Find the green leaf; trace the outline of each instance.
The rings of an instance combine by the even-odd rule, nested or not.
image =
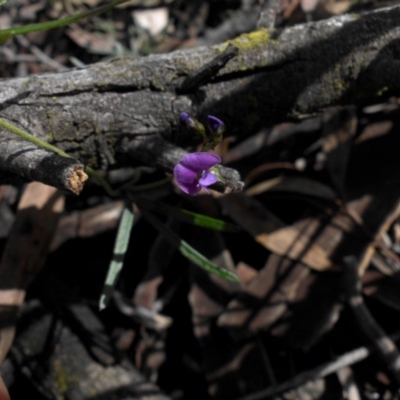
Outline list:
[[[126,206],[121,217],[114,247],[113,255],[107,274],[102,293],[100,298],[99,305],[100,310],[104,309],[107,305],[112,293],[114,289],[122,268],[124,259],[129,242],[130,235],[134,220],[134,215],[131,209]]]
[[[171,244],[177,248],[183,256],[201,268],[222,278],[232,282],[238,282],[239,280],[236,274],[218,266],[209,260],[190,245],[180,238],[149,211],[144,211],[143,214],[146,219],[161,233],[169,240]]]
[[[203,269],[224,279],[233,282],[239,282],[237,275],[227,270],[220,267],[213,263],[191,246],[186,242],[184,240],[180,240],[179,250],[181,254],[196,265]]]
[[[192,224],[196,226],[205,228],[217,231],[234,232],[242,231],[238,225],[226,222],[222,220],[210,217],[187,210],[180,208],[175,207],[160,203],[142,199],[138,199],[137,202],[140,207],[165,214],[165,215],[170,216],[180,221]]]

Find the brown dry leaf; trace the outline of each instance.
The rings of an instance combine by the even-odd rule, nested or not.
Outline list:
[[[155,36],[159,34],[167,27],[169,19],[169,9],[164,7],[146,10],[134,11],[132,14],[134,20],[137,25],[149,32],[151,36]]]
[[[327,0],[323,2],[323,5],[325,9],[325,10],[334,15],[339,15],[344,13],[348,11],[350,7],[354,4],[352,0]]]
[[[397,310],[400,310],[400,271],[392,271],[390,275],[387,275],[373,268],[374,269],[368,269],[364,274],[362,278],[363,289],[363,293],[376,298],[388,306]]]
[[[236,271],[236,273],[240,281],[241,285],[241,286],[245,285],[258,274],[258,271],[254,268],[245,263],[245,262],[242,261],[237,264]]]
[[[309,241],[309,240],[320,228],[317,220],[311,219],[301,221],[298,226],[287,226],[268,210],[257,201],[241,194],[230,194],[217,199],[223,208],[234,221],[254,236],[254,239],[268,249],[277,254],[288,257],[293,260],[297,260],[317,270],[323,270],[330,269],[335,267],[328,257],[328,255],[324,248],[317,244]]]
[[[91,7],[89,8],[94,8],[100,5],[101,0],[68,0],[68,5],[67,3],[66,5],[64,1],[58,1],[52,2],[52,7],[50,15],[54,18],[59,18],[60,16],[60,12],[62,12],[65,8],[67,5],[68,7],[72,6],[82,12],[85,10],[86,6]]]
[[[68,0],[77,6],[83,4],[88,6],[92,8],[96,7],[100,4],[101,0]]]
[[[305,13],[309,13],[315,10],[319,2],[319,0],[300,0],[301,7],[302,9]]]
[[[277,237],[270,233],[286,229],[304,233],[302,243],[304,251],[302,262],[311,244],[315,244],[325,252],[327,259],[339,264],[345,255],[352,254],[360,257],[360,275],[364,271],[374,253],[376,244],[383,233],[387,231],[399,214],[399,196],[396,152],[390,150],[399,139],[393,134],[369,138],[355,146],[352,162],[359,168],[368,168],[369,173],[355,174],[353,170],[347,182],[350,200],[343,209],[332,210],[324,216],[312,217],[297,222],[290,227],[282,227],[282,223],[258,203],[241,195],[232,195],[220,199],[224,207],[233,218],[269,249],[282,251],[282,245],[274,242]],[[263,271],[249,282],[240,294],[229,304],[227,312],[221,315],[219,323],[225,327],[256,330],[267,329],[273,325],[271,333],[275,335],[285,335],[291,342],[306,348],[310,346],[335,323],[340,311],[339,297],[341,289],[341,274],[332,272],[316,273],[298,263],[293,264],[287,275],[293,274],[292,286],[284,280],[278,284],[279,274],[274,269],[274,265],[269,265],[270,271]],[[375,295],[388,303],[399,304],[398,294],[399,290],[397,280],[380,278],[379,285],[365,285],[364,291]],[[383,159],[370,157],[377,152],[377,148],[389,155]],[[246,301],[246,290],[251,288],[253,302]],[[264,242],[258,237],[264,232]],[[285,243],[286,238],[282,235],[280,239]],[[272,281],[273,288],[271,288],[271,276],[276,276]],[[381,251],[385,251],[383,245],[379,244]],[[285,254],[290,255],[290,248]]]
[[[34,4],[26,5],[20,9],[20,18],[24,21],[37,21],[37,16],[38,12],[42,11],[46,6],[45,2],[38,2]],[[2,29],[4,29],[5,28],[1,25]]]
[[[253,169],[246,175],[245,180],[246,187],[255,181],[259,181],[265,173],[267,173],[279,170],[288,170],[295,171],[296,167],[293,163],[285,162],[271,162],[269,163],[263,164]]]
[[[57,231],[52,241],[50,251],[54,251],[64,243],[69,240],[75,238],[82,238],[95,236],[109,230],[115,229],[118,225],[119,221],[124,205],[123,201],[115,201],[88,209],[81,211],[75,211],[68,215],[61,218],[58,225]]]
[[[196,337],[200,339],[209,335],[210,333],[210,321],[217,317],[224,307],[213,300],[197,285],[193,284],[190,291],[189,296],[189,302],[191,306],[192,310],[192,318],[194,333]]]
[[[271,334],[277,336],[284,336],[286,342],[293,346],[300,347],[304,350],[310,349],[319,339],[323,334],[327,332],[334,326],[338,319],[342,308],[341,296],[342,282],[342,274],[337,272],[331,272],[319,273],[311,270],[311,274],[304,279],[301,290],[297,294],[298,298],[293,299],[288,306],[288,310],[271,330]]]
[[[55,231],[60,214],[64,207],[64,196],[56,189],[38,182],[33,182],[26,187],[18,206],[17,217],[3,253],[0,264],[0,317],[5,325],[0,332],[0,363],[3,361],[12,343],[15,328],[14,324],[18,311],[24,300],[27,286],[40,270],[45,262],[52,238]]]
[[[141,332],[141,339],[136,348],[135,359],[135,366],[151,381],[155,381],[157,378],[159,369],[165,360],[165,336],[164,332],[148,331],[142,327]]]
[[[218,326],[234,327],[256,331],[262,329],[266,329],[278,320],[286,310],[289,302],[296,298],[297,292],[303,284],[303,280],[309,275],[310,269],[301,264],[293,265],[292,260],[284,259],[276,255],[271,255],[268,260],[264,268],[262,268],[256,276],[245,285],[238,296],[230,302],[218,320]],[[245,300],[251,298],[250,303]]]
[[[210,380],[214,380],[220,378],[229,373],[239,370],[245,358],[249,352],[255,348],[255,344],[246,344],[235,356],[235,357],[222,367],[208,374],[207,377]]]
[[[12,19],[8,13],[3,13],[1,14],[0,15],[0,25],[2,29],[7,29],[11,27],[12,25]]]
[[[160,0],[148,0],[142,1],[144,0],[130,0],[119,5],[115,8],[125,8],[138,6],[145,7],[149,8],[158,6],[161,3]],[[175,0],[163,0],[162,2],[165,4],[169,4],[173,2]]]
[[[85,49],[89,52],[93,54],[106,55],[112,55],[117,47],[118,43],[112,35],[105,34],[93,33],[87,31],[81,28],[77,24],[73,24],[67,29],[66,33],[77,45]]]
[[[292,192],[296,194],[304,195],[318,198],[334,202],[337,198],[336,193],[328,186],[317,181],[302,177],[287,177],[284,176],[275,178],[256,184],[245,191],[246,196],[256,196],[266,191],[275,192]]]
[[[280,0],[280,6],[282,11],[281,11],[283,15],[283,19],[284,21],[290,18],[300,3],[300,0]]]
[[[394,126],[392,121],[388,120],[389,121],[381,121],[373,123],[368,124],[364,129],[360,136],[357,137],[355,141],[356,145],[372,139],[387,135],[392,129]]]
[[[134,303],[143,307],[149,310],[153,310],[154,303],[157,298],[157,292],[159,287],[163,280],[162,276],[158,276],[150,280],[142,281],[138,286],[135,291],[133,299]]]
[[[204,279],[205,272],[194,269],[194,283],[191,288],[189,295],[189,301],[192,308],[192,316],[195,334],[198,338],[208,336],[210,327],[228,301],[231,294],[239,290],[239,284],[227,281],[214,275],[207,274],[207,279]],[[196,228],[194,237],[197,249],[219,267],[235,272],[235,266],[231,254],[225,247],[225,243],[220,233],[211,231],[204,235],[204,231]]]
[[[269,131],[263,129],[262,131],[245,139],[240,143],[234,147],[228,150],[229,151],[223,158],[224,163],[229,163],[234,162],[248,156],[250,156],[257,152],[260,148],[266,144],[269,138]]]
[[[0,400],[11,400],[8,391],[4,382],[2,378],[0,376]]]
[[[276,255],[271,255],[263,269],[251,280],[247,283],[239,294],[228,305],[221,314],[218,320],[218,325],[235,331],[236,336],[241,335],[248,336],[250,332],[254,333],[264,330],[271,330],[272,335],[285,337],[286,342],[306,349],[310,347],[327,331],[334,325],[340,313],[341,273],[321,273],[313,271],[303,265]]]

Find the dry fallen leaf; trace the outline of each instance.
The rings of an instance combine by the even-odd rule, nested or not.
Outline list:
[[[169,12],[168,8],[164,7],[160,8],[156,8],[148,10],[133,11],[132,15],[136,24],[149,32],[151,36],[155,36],[163,31],[167,27],[168,23],[169,16]]]

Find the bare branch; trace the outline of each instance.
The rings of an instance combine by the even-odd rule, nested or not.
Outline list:
[[[386,94],[399,92],[400,86],[396,55],[400,50],[399,5],[362,15],[351,14],[291,27],[272,33],[264,28],[230,41],[239,51],[238,56],[228,61],[213,80],[190,93],[178,94],[178,90],[187,76],[197,71],[225,50],[228,44],[133,59],[127,58],[118,59],[64,72],[0,81],[0,116],[17,123],[40,138],[58,146],[83,163],[105,169],[114,162],[122,162],[116,155],[122,153],[127,143],[155,135],[172,141],[177,130],[179,114],[184,111],[201,118],[209,114],[216,115],[227,123],[227,134],[249,136],[262,127],[292,118],[302,118],[331,105],[364,102]]]

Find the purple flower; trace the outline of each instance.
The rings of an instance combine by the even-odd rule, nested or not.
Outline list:
[[[208,126],[213,133],[214,133],[221,130],[225,130],[225,126],[223,122],[215,116],[209,115],[207,117],[207,122]]]
[[[197,152],[185,155],[174,168],[174,176],[177,183],[182,191],[190,195],[195,195],[199,193],[202,188],[204,188],[208,191],[207,187],[217,182],[218,180],[214,173],[210,171],[210,169],[221,162],[221,158],[214,154],[205,152]]]

